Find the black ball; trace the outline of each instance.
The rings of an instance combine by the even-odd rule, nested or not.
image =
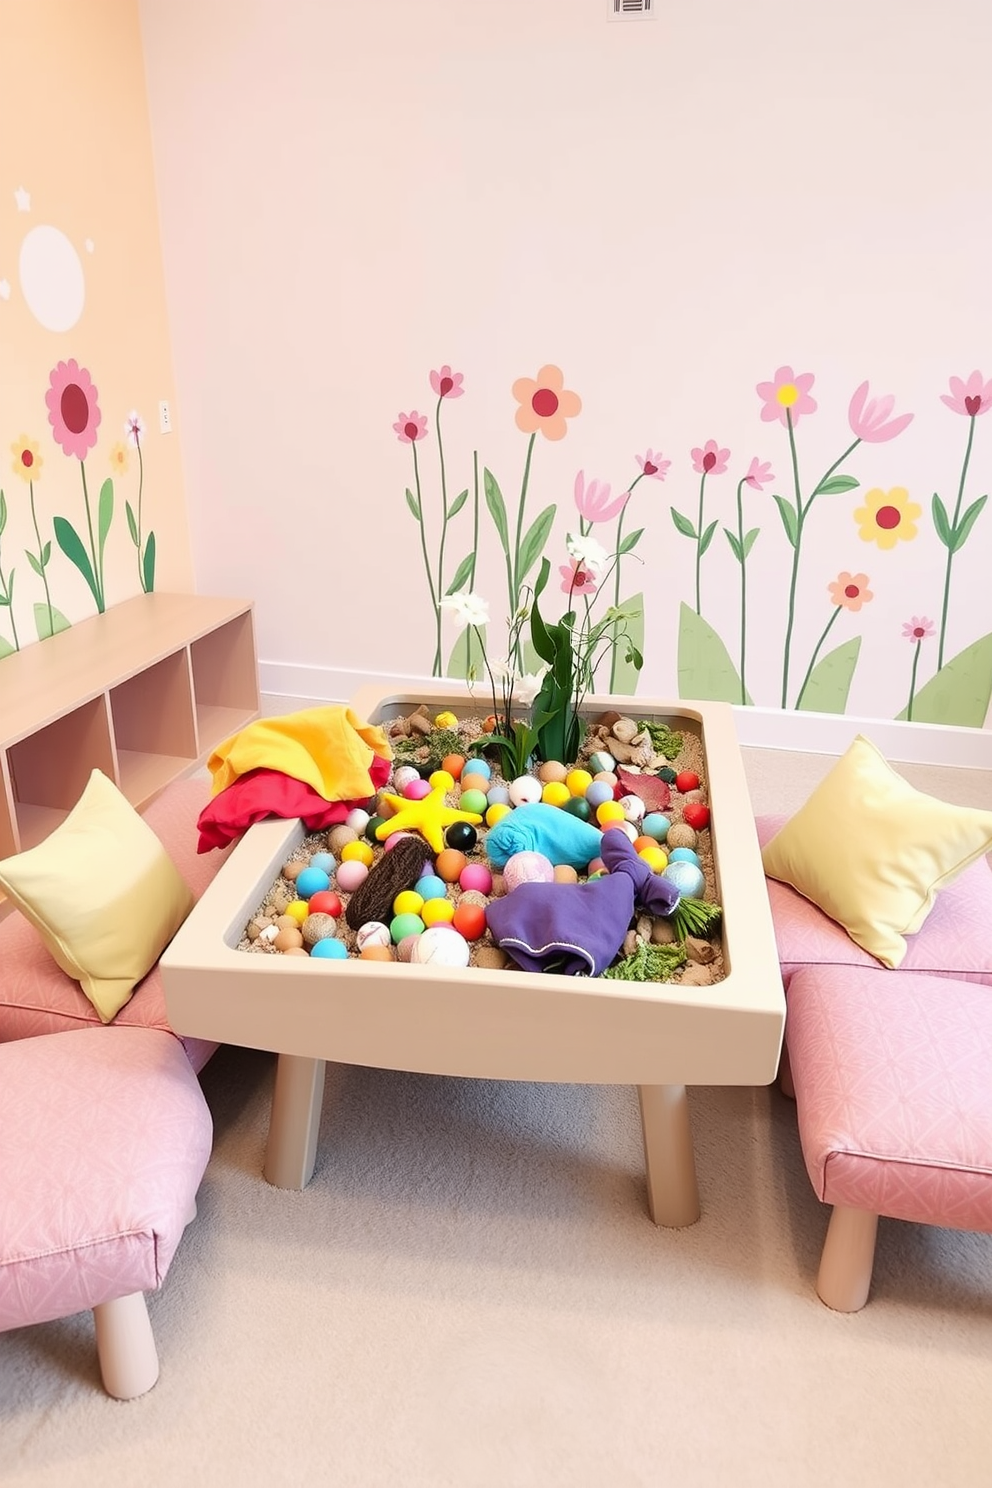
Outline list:
[[[450,848],[467,853],[476,845],[478,835],[476,830],[469,822],[455,822],[448,827],[445,834],[445,841]]]

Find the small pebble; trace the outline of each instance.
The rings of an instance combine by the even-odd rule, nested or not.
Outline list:
[[[296,860],[291,860],[284,864],[281,872],[283,877],[290,882],[294,882],[305,865],[302,861]]]
[[[339,857],[342,848],[348,843],[358,840],[358,833],[350,826],[341,824],[332,828],[328,834],[328,841],[330,849]]]
[[[292,927],[280,928],[273,942],[275,949],[279,951],[285,951],[293,947],[303,947],[303,938],[301,932],[293,922]]]
[[[478,946],[475,951],[475,965],[487,969],[503,969],[508,963],[508,957],[499,947],[491,946]]]

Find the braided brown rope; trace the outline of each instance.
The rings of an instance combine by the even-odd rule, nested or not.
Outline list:
[[[350,898],[345,912],[348,925],[355,931],[368,921],[378,921],[388,924],[393,916],[392,904],[397,894],[413,886],[421,875],[425,864],[431,857],[430,847],[419,836],[400,839],[373,867],[368,876]]]

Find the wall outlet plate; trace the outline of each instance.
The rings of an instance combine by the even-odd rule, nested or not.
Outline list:
[[[160,433],[165,434],[172,432],[172,423],[170,406],[168,400],[161,400],[159,404],[159,417]]]
[[[660,0],[606,0],[608,13],[607,19],[612,22],[624,22],[653,20]]]

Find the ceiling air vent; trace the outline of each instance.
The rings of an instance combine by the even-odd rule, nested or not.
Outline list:
[[[612,21],[639,21],[653,19],[656,6],[656,0],[608,0],[608,19]]]

